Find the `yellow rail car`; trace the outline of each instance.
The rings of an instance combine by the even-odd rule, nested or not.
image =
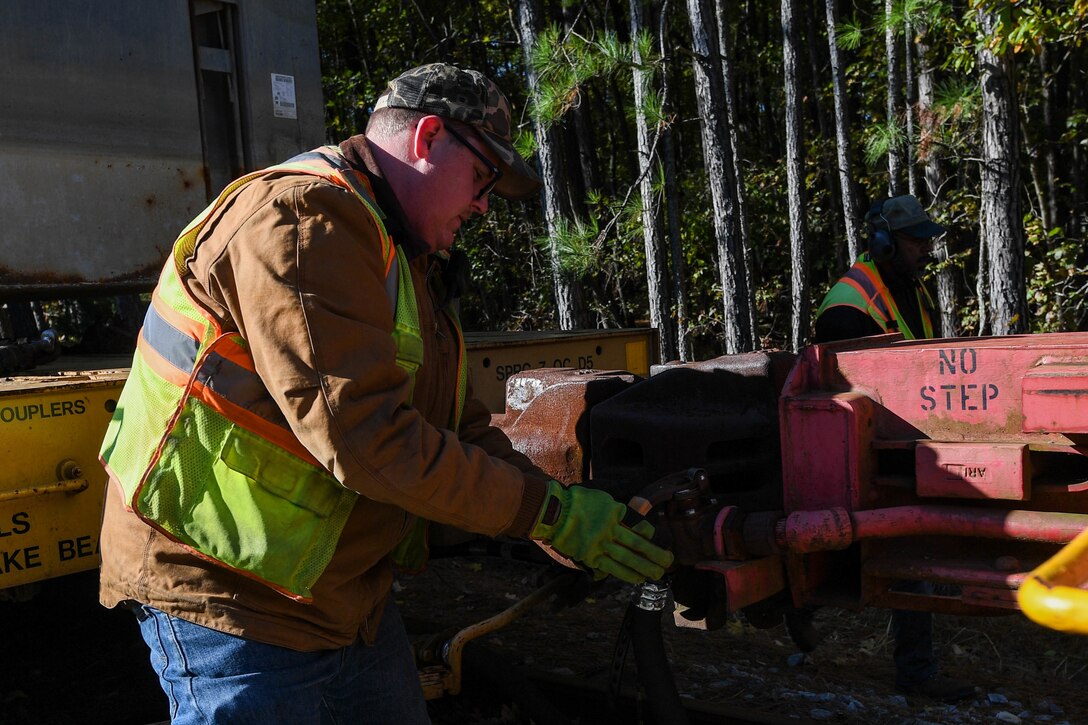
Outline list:
[[[625,328],[627,329],[523,332],[466,333],[466,350],[472,372],[475,395],[494,413],[505,413],[506,380],[516,373],[539,368],[564,368],[606,370],[625,370],[645,377],[649,376],[650,366],[658,362],[657,331],[652,328]]]
[[[0,590],[98,567],[98,543],[105,474],[97,459],[100,443],[128,371],[108,368],[85,372],[59,372],[11,376],[0,381],[0,454],[5,462],[0,472]]]

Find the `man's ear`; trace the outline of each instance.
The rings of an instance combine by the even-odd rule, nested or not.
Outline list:
[[[443,129],[443,122],[440,117],[433,115],[428,115],[420,118],[417,123],[413,132],[411,142],[411,153],[416,158],[425,160],[429,158],[438,134]]]

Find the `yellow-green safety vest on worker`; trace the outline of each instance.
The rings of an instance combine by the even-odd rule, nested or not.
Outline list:
[[[180,235],[159,279],[139,337],[132,368],[105,436],[99,457],[123,489],[126,505],[147,523],[199,556],[262,582],[293,599],[311,601],[312,588],[331,559],[358,494],[340,484],[302,445],[275,406],[255,403],[270,400],[242,336],[224,330],[188,293],[184,281],[200,232],[211,217],[240,187],[263,175],[281,173],[314,175],[349,190],[373,217],[379,233],[387,293],[394,308],[393,336],[397,363],[410,377],[408,404],[423,354],[418,308],[407,260],[386,230],[366,177],[351,166],[335,146],[326,146],[233,181]],[[417,522],[393,557],[408,568],[420,568],[426,557],[425,523]],[[459,321],[452,319],[461,344],[457,399],[450,424],[457,431],[468,385]]]
[[[933,300],[922,284],[917,285],[915,293],[923,328],[921,336],[914,333],[904,320],[894,299],[888,290],[875,264],[867,252],[862,254],[843,277],[833,286],[824,299],[817,313],[817,317],[833,306],[846,306],[855,308],[870,316],[885,333],[901,332],[905,339],[929,339],[933,337],[933,326],[929,311],[934,308]]]

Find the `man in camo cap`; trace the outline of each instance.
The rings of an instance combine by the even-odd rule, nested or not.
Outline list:
[[[513,147],[511,140],[511,108],[508,100],[496,85],[480,73],[472,70],[462,70],[447,64],[435,63],[413,69],[394,79],[375,104],[375,112],[385,108],[403,108],[440,116],[467,124],[478,132],[478,136],[496,156],[502,175],[493,189],[496,194],[506,199],[523,199],[535,193],[540,188],[540,179]]]
[[[454,299],[463,262],[450,248],[464,220],[487,211],[491,192],[516,200],[534,194],[540,179],[511,147],[511,105],[492,82],[476,72],[434,63],[400,75],[377,101],[365,134],[306,153],[232,185],[178,237],[148,311],[135,361],[100,453],[111,477],[102,530],[101,602],[134,610],[171,709],[171,722],[337,722],[424,723],[429,718],[404,628],[390,593],[394,567],[417,571],[427,561],[427,520],[484,535],[537,540],[595,573],[634,582],[660,577],[673,558],[650,542],[652,526],[624,526],[626,507],[599,490],[560,486],[514,449],[471,393]]]

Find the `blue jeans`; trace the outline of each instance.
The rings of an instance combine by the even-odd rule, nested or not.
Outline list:
[[[150,659],[169,701],[172,725],[194,725],[230,723],[264,725],[269,723],[312,724],[367,723],[409,725],[430,723],[411,648],[397,608],[390,597],[383,615],[374,646],[368,646],[360,637],[354,644],[338,649],[304,653],[246,639],[206,628],[143,605],[137,611],[142,635],[151,650]]]

